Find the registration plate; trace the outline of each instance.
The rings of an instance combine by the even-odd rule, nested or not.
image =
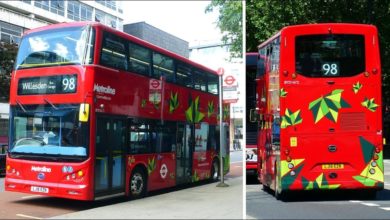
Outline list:
[[[344,164],[322,164],[322,169],[344,169]]]
[[[49,188],[44,187],[32,186],[31,187],[31,192],[47,193],[49,193]]]

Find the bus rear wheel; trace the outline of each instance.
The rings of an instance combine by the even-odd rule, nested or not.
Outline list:
[[[275,195],[274,193],[276,199],[279,200],[284,200],[286,197],[286,192],[279,188],[280,182],[279,184],[278,171],[276,168],[276,165],[275,167],[275,186],[274,191]]]
[[[220,173],[219,170],[219,165],[218,160],[214,160],[211,167],[210,176],[210,181],[214,182],[218,181]]]
[[[130,178],[129,189],[129,197],[132,199],[136,199],[143,198],[146,194],[147,182],[145,172],[140,168],[138,167],[133,170],[133,171]]]

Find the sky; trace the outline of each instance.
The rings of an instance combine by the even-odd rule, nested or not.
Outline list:
[[[214,10],[213,12],[205,14],[205,7],[211,2],[209,1],[124,1],[122,2],[124,14],[124,24],[139,22],[144,21],[153,26],[176,36],[190,43],[190,45],[196,45],[203,42],[213,42],[220,41],[222,36],[216,25],[216,23],[218,16],[218,11]]]

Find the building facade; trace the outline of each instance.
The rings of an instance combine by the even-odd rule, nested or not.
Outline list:
[[[155,45],[163,48],[172,52],[180,55],[184,57],[189,58],[189,43],[186,41],[166,32],[151,25],[145,22],[138,22],[124,25],[123,31],[146,41]]]
[[[123,11],[121,1],[103,0],[88,1],[66,0],[30,0],[8,1],[0,1],[0,41],[18,44],[22,33],[26,30],[35,28],[55,23],[77,21],[97,21],[122,31],[123,29]]]

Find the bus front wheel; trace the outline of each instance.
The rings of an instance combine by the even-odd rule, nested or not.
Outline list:
[[[130,184],[129,182],[130,191],[129,195],[131,199],[138,199],[144,197],[146,194],[147,183],[146,176],[145,172],[139,167],[136,167],[133,171],[130,178]]]

